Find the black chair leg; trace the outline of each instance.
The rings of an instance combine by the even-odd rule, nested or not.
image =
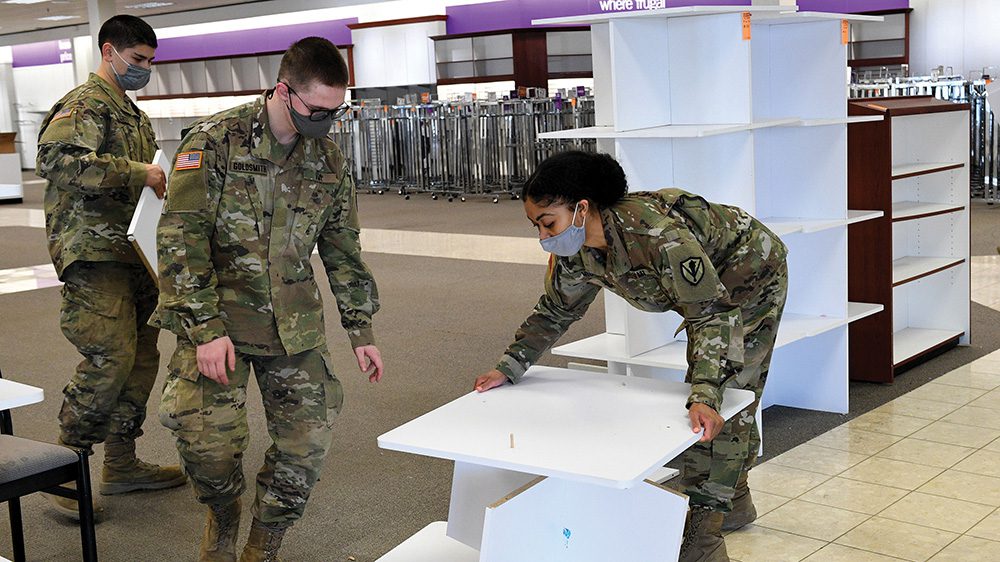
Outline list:
[[[21,513],[19,498],[12,498],[8,503],[13,551],[13,558],[14,562],[26,562],[26,557],[23,530],[23,523]]]
[[[97,562],[96,540],[91,486],[90,485],[88,456],[86,451],[78,450],[79,460],[79,472],[77,478],[77,492],[78,508],[80,516],[80,528],[84,562]]]

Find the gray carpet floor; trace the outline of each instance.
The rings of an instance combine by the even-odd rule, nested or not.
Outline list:
[[[431,521],[446,519],[451,473],[449,462],[380,450],[375,437],[470,390],[473,378],[491,367],[541,292],[544,267],[377,254],[365,255],[378,280],[384,309],[376,316],[377,335],[388,368],[383,382],[374,386],[358,373],[328,289],[323,287],[334,367],[345,388],[345,407],[335,426],[335,439],[321,479],[311,497],[304,519],[288,533],[283,554],[289,561],[373,561]],[[78,359],[73,348],[63,339],[58,326],[59,290],[54,288],[0,296],[0,366],[6,376],[45,388],[45,402],[13,411],[16,434],[46,441],[55,439],[61,390]],[[106,509],[97,530],[102,561],[195,560],[205,513],[187,486],[181,489],[97,500]],[[901,375],[893,385],[851,383],[851,414],[839,415],[776,407],[764,411],[766,457],[774,456],[1000,346],[1000,313],[974,304],[972,310],[973,346],[954,349]],[[362,225],[371,228],[526,236],[535,236],[517,201],[472,199],[465,203],[437,201],[418,195],[406,201],[396,195],[360,195]],[[77,527],[48,508],[44,500],[36,495],[23,499],[29,561],[79,560]],[[45,263],[44,234],[41,229],[0,228],[0,269]],[[150,398],[150,412],[139,447],[142,458],[161,463],[177,462],[171,434],[156,421],[159,387]],[[977,204],[972,211],[974,253],[992,254],[1000,237],[1000,208]],[[249,401],[251,440],[243,468],[251,485],[268,441],[256,388]],[[599,301],[566,337],[568,341],[603,331],[603,307]],[[6,510],[0,516],[0,555],[10,555]],[[41,185],[28,186],[23,207],[40,208]],[[159,347],[164,365],[174,347],[173,336],[162,333]],[[97,481],[103,450],[94,455],[93,478]],[[543,363],[564,366],[565,359],[547,356]],[[252,502],[252,486],[243,500]]]

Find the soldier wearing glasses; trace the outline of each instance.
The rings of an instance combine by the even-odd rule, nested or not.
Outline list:
[[[372,317],[379,307],[374,277],[362,261],[354,185],[341,151],[327,138],[333,119],[344,113],[348,68],[336,48],[328,40],[312,37],[295,42],[282,57],[277,85],[253,102],[223,112],[196,123],[182,141],[171,172],[165,209],[158,228],[160,299],[152,323],[177,334],[178,346],[171,360],[160,409],[161,422],[173,431],[184,467],[200,501],[209,507],[199,560],[234,560],[244,486],[241,458],[249,440],[245,405],[251,369],[260,389],[272,443],[257,477],[251,532],[240,561],[274,560],[286,529],[300,518],[331,442],[333,421],[343,402],[342,388],[331,367],[324,329],[323,308],[309,258],[317,245],[361,371],[374,383],[382,377],[382,361],[372,333]]]

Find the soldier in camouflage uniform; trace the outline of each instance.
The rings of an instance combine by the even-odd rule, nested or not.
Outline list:
[[[141,435],[147,401],[158,370],[157,330],[146,325],[156,303],[158,288],[125,235],[142,188],[149,184],[162,197],[165,187],[164,171],[151,163],[157,145],[147,116],[125,96],[125,90],[143,87],[157,42],[152,28],[134,16],[116,16],[105,22],[98,35],[103,61],[86,82],[68,93],[54,105],[41,124],[36,172],[48,181],[44,200],[49,249],[58,277],[63,281],[61,321],[62,332],[84,357],[64,391],[64,401],[59,415],[61,443],[88,449],[96,443],[106,442],[100,490],[104,495],[180,486],[186,481],[178,466],[160,468],[135,459],[135,439]],[[76,501],[51,496],[57,508],[75,517]]]
[[[360,368],[376,383],[382,376],[382,365],[370,323],[379,306],[375,280],[361,258],[355,188],[343,154],[327,136],[333,119],[342,112],[349,72],[337,49],[328,40],[312,37],[294,43],[282,58],[277,85],[256,100],[197,122],[183,139],[170,176],[167,203],[158,228],[160,299],[153,323],[178,334],[178,347],[170,363],[160,411],[161,422],[174,431],[183,466],[193,482],[198,500],[209,507],[199,560],[235,560],[243,476],[241,458],[249,440],[245,404],[251,367],[262,395],[272,444],[259,471],[249,540],[239,560],[274,560],[286,529],[300,518],[331,442],[333,421],[343,404],[341,385],[334,375],[326,345],[322,302],[309,258],[317,246]]]
[[[755,517],[745,477],[754,459],[760,440],[754,417],[764,386],[787,291],[786,246],[767,228],[740,208],[711,203],[681,189],[628,193],[624,171],[610,156],[573,151],[559,154],[543,162],[524,187],[524,204],[529,220],[538,227],[543,247],[553,253],[545,281],[545,292],[495,369],[477,379],[474,387],[481,392],[507,382],[514,382],[583,315],[602,287],[612,291],[640,310],[651,312],[675,311],[683,315],[688,337],[688,381],[692,388],[687,404],[694,432],[705,430],[702,439],[685,454],[681,483],[693,506],[681,550],[680,561],[728,561],[721,533],[725,513],[732,511],[727,527],[739,527]],[[725,423],[718,414],[725,388],[752,389],[758,400]]]

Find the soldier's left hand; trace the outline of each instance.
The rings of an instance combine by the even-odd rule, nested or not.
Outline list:
[[[363,374],[368,375],[370,382],[380,382],[383,372],[383,364],[380,353],[376,346],[372,345],[368,345],[355,348],[355,352],[359,367]]]
[[[689,409],[689,416],[692,426],[692,430],[696,433],[700,431],[704,428],[704,433],[698,442],[707,442],[712,440],[720,433],[725,422],[721,416],[711,407],[702,403],[693,403]]]

